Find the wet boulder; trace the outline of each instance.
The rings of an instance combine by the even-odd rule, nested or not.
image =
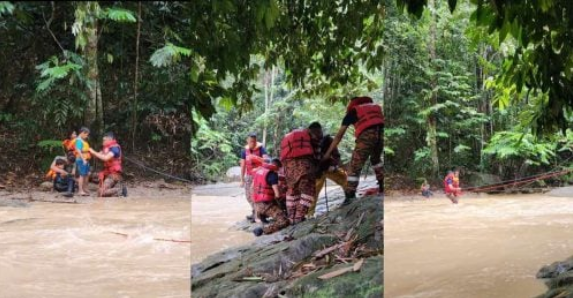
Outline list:
[[[228,181],[231,182],[236,181],[240,181],[241,168],[239,166],[235,166],[230,168],[226,171],[226,176]]]
[[[43,190],[51,190],[53,187],[53,183],[49,181],[45,181],[40,184],[40,188]]]
[[[549,291],[541,295],[537,298],[549,298],[558,297],[569,298],[573,297],[573,256],[564,261],[556,262],[549,265],[542,267],[537,274],[537,278],[544,279]]]

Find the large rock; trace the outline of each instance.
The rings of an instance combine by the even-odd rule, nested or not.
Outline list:
[[[571,257],[566,260],[542,267],[537,274],[537,278],[542,278],[547,280],[545,282],[548,288],[548,291],[542,295],[538,296],[538,298],[551,298],[555,297],[566,298],[573,298],[573,257]]]
[[[383,207],[381,196],[371,196],[358,199],[347,206],[335,209],[321,216],[287,228],[274,234],[260,237],[248,245],[226,250],[207,258],[200,263],[192,266],[192,297],[204,298],[211,297],[276,297],[280,294],[289,297],[357,297],[383,297],[383,229],[382,225]],[[317,277],[324,274],[350,265],[338,264],[335,257],[343,255],[349,258],[349,262],[355,262],[359,259],[365,259],[359,272],[349,272],[339,276],[323,280]],[[314,253],[341,243],[347,244],[335,250],[326,257],[316,257]],[[315,263],[317,267],[315,272],[304,271],[305,265],[313,267]]]
[[[237,166],[236,166],[229,168],[226,172],[226,176],[228,181],[232,182],[233,181],[240,181],[241,167]]]
[[[473,186],[484,186],[499,183],[502,181],[500,177],[496,175],[491,174],[469,171],[463,174],[461,178],[464,187]]]
[[[53,182],[47,181],[40,183],[40,188],[44,190],[51,190],[53,187]]]

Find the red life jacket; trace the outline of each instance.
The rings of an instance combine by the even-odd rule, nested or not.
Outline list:
[[[306,129],[296,129],[289,133],[282,139],[281,144],[281,148],[280,159],[284,161],[284,160],[306,156],[310,156],[314,154],[314,149],[311,143],[311,137],[309,131]]]
[[[367,104],[358,105],[353,108],[356,110],[357,118],[357,122],[354,124],[355,128],[355,137],[357,137],[366,129],[373,126],[377,125],[384,124],[384,119],[381,106],[377,104],[373,103],[365,103]]]
[[[267,202],[271,201],[275,198],[275,194],[272,185],[268,184],[266,180],[268,174],[277,170],[277,166],[270,164],[263,164],[254,171],[253,178],[253,200],[255,203],[262,202]]]
[[[249,175],[253,175],[253,170],[258,167],[262,165],[262,143],[257,143],[255,149],[250,149],[247,144],[247,146],[245,146],[245,158],[246,174]]]
[[[369,97],[357,97],[353,98],[347,107],[347,112],[351,112],[356,106],[368,103],[373,103],[373,100]]]
[[[109,160],[104,162],[104,170],[103,168],[104,175],[122,173],[122,161],[123,153],[122,153],[120,145],[118,144],[116,140],[112,140],[104,144],[103,151],[104,155],[105,154],[109,153],[111,148],[115,147],[120,148],[120,156],[117,158],[114,157]]]
[[[451,174],[449,174],[445,177],[443,182],[444,184],[444,189],[446,193],[451,193],[452,191],[450,184],[448,184],[448,180],[451,179],[452,183],[452,187],[453,187],[454,175],[452,172]]]

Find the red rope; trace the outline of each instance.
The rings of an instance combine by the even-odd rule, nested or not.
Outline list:
[[[181,240],[173,239],[157,238],[153,238],[153,240],[158,241],[164,241],[180,243],[191,243],[191,241],[189,240]],[[111,233],[124,236],[127,237],[129,237],[129,235],[124,233],[115,232],[111,231],[108,232]]]
[[[529,183],[535,181],[550,178],[555,176],[559,176],[573,171],[572,169],[568,169],[563,171],[555,172],[551,172],[514,180],[509,181],[505,181],[501,183],[493,184],[488,186],[476,187],[466,188],[465,191],[471,191],[476,192],[500,188],[507,186],[513,186],[525,183]]]

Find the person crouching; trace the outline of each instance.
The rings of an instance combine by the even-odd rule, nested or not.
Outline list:
[[[270,234],[282,229],[289,225],[289,222],[284,212],[277,201],[280,196],[279,187],[279,176],[277,172],[282,165],[278,158],[274,158],[270,163],[265,163],[254,171],[253,178],[253,193],[252,197],[257,215],[262,219],[263,218],[271,217],[276,221],[263,227],[258,227],[253,230],[253,233],[257,236],[264,234]]]
[[[65,192],[63,196],[72,198],[73,196],[75,185],[75,181],[73,177],[73,165],[75,161],[73,156],[67,158],[62,156],[57,156],[52,163],[50,167],[50,170],[47,175],[53,182],[53,189],[58,192]]]
[[[104,135],[103,140],[103,149],[100,153],[90,148],[89,151],[96,157],[104,162],[104,168],[99,174],[99,183],[98,196],[100,197],[127,196],[127,190],[125,186],[120,187],[120,183],[122,179],[122,160],[123,154],[120,146],[117,142],[113,133],[109,132]]]

